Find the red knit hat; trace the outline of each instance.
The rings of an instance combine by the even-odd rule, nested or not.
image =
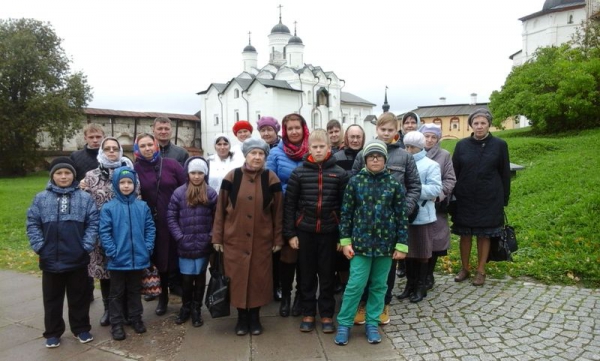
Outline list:
[[[245,120],[238,120],[234,125],[232,129],[233,129],[234,136],[235,135],[237,135],[237,132],[242,129],[246,129],[247,130],[251,133],[253,132],[253,127],[249,121]]]

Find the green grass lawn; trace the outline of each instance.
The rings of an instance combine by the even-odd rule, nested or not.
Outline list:
[[[514,254],[514,262],[489,263],[487,270],[489,277],[498,278],[509,276],[530,278],[549,284],[569,284],[600,288],[600,237],[598,237],[600,213],[600,129],[549,136],[536,136],[526,129],[493,133],[507,141],[512,162],[525,166],[512,181],[512,191],[507,213],[510,223],[516,228],[520,251]],[[37,270],[37,257],[29,248],[25,230],[26,211],[36,193],[43,189],[48,179],[47,173],[43,172],[23,178],[0,179],[0,268],[29,272]],[[439,261],[438,272],[456,273],[460,267],[457,237],[453,237],[449,256]],[[442,146],[452,152],[457,141],[444,141]],[[475,245],[473,246],[472,264],[475,264]]]

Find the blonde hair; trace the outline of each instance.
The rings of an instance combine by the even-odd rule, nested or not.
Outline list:
[[[90,123],[86,125],[85,125],[83,129],[84,136],[87,136],[88,132],[101,132],[104,137],[105,133],[102,127],[99,125],[95,123]]]
[[[328,146],[330,145],[330,141],[327,133],[328,132],[323,129],[314,129],[310,134],[308,139],[308,143],[309,145],[316,141],[320,141],[325,142]]]
[[[385,112],[379,116],[376,122],[376,126],[377,128],[384,125],[388,123],[393,123],[393,124],[398,130],[398,125],[396,116],[393,113],[389,112]]]

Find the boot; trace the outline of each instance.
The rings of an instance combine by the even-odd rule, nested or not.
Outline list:
[[[192,307],[192,315],[191,313],[193,327],[199,327],[203,325],[203,320],[201,314],[201,308],[204,296],[206,283],[206,272],[202,272],[194,278],[194,287]]]
[[[181,291],[182,302],[182,306],[178,315],[175,321],[176,324],[182,324],[186,322],[190,318],[192,305],[193,295],[193,288],[194,276],[190,275],[182,275],[181,286],[182,290]]]
[[[415,290],[417,282],[414,266],[415,261],[412,259],[405,259],[405,266],[406,284],[404,290],[401,294],[397,295],[397,298],[401,300],[411,297]]]
[[[191,302],[185,302],[187,303],[182,303],[182,308],[181,306],[180,311],[175,321],[176,324],[180,325],[186,322],[190,317],[192,312],[191,307],[192,307]]]
[[[433,287],[435,283],[434,274],[434,272],[438,257],[436,256],[432,256],[428,261],[428,265],[426,283],[426,289],[430,291]]]
[[[104,308],[104,312],[100,319],[100,326],[106,326],[110,325],[109,308],[110,285],[110,279],[100,279],[100,286]]]
[[[410,298],[410,302],[417,303],[423,300],[427,295],[426,281],[427,275],[428,264],[425,262],[417,262],[416,269],[418,273],[417,278],[418,280],[416,290]]]
[[[155,311],[156,315],[161,316],[167,313],[167,307],[169,299],[168,282],[169,277],[168,273],[160,273],[161,287],[161,293],[158,297],[158,303]]]
[[[262,324],[261,326],[260,319],[260,307],[256,307],[258,308],[253,308],[249,309],[250,322],[249,326],[250,332],[253,335],[260,335],[263,331]]]
[[[292,311],[291,312],[293,317],[297,317],[301,315],[302,313],[301,297],[298,291],[296,291],[292,307]]]
[[[201,314],[201,303],[196,301],[195,300],[192,304],[191,314],[192,322],[193,327],[199,327],[203,325],[203,320]]]
[[[106,297],[102,299],[104,307],[104,312],[100,319],[100,325],[102,326],[106,326],[110,325],[109,312],[109,301]]]
[[[235,331],[236,335],[241,336],[248,334],[249,330],[249,318],[248,311],[249,310],[245,309],[238,308],[238,318],[237,323],[235,327]]]
[[[122,324],[116,324],[111,326],[111,334],[113,339],[119,341],[121,341],[125,339],[126,337],[126,335]]]
[[[280,316],[283,317],[288,317],[290,314],[290,312],[291,296],[287,295],[289,296],[283,296],[281,300],[279,311]]]
[[[282,293],[281,302],[280,306],[279,313],[281,317],[287,317],[290,315],[291,299],[291,294],[293,283],[294,278],[295,264],[280,262],[279,266],[280,272],[280,280]]]

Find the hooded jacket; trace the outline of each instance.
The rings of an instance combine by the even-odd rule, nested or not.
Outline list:
[[[156,231],[151,212],[146,202],[137,199],[135,191],[128,195],[123,195],[119,188],[119,181],[125,177],[125,171],[133,175],[133,183],[137,184],[137,173],[129,167],[121,167],[114,170],[112,182],[114,193],[114,198],[103,206],[100,213],[100,220],[99,233],[102,246],[108,259],[108,269],[121,271],[138,270],[150,267],[150,256],[153,251]]]

